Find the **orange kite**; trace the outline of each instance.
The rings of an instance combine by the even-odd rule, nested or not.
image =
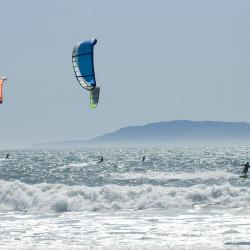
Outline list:
[[[3,101],[3,84],[6,79],[7,81],[7,77],[0,77],[0,105]]]

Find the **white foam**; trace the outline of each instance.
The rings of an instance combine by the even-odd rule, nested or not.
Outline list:
[[[70,167],[84,167],[89,166],[89,163],[83,162],[85,163],[71,163],[66,166]]]
[[[12,182],[4,181],[0,181],[0,210],[15,211],[54,211],[58,212],[73,211],[117,210],[128,209],[141,210],[150,209],[192,208],[197,204],[202,204],[206,206],[215,205],[225,207],[250,207],[250,188],[246,187],[235,187],[229,184],[221,185],[197,185],[190,187],[169,187],[145,185],[139,186],[129,186],[107,185],[100,187],[74,186],[70,186],[59,184],[44,184],[28,185],[18,181]]]
[[[189,172],[182,173],[178,172],[160,172],[150,171],[138,173],[132,172],[121,173],[113,174],[112,177],[116,179],[140,179],[159,180],[163,181],[166,180],[185,180],[200,179],[204,180],[213,179],[213,180],[218,179],[233,179],[238,178],[238,175],[228,172],[220,170],[215,170],[217,171]]]
[[[198,246],[173,246],[175,247],[167,246],[162,246],[160,245],[158,246],[154,244],[142,244],[134,245],[122,246],[119,244],[112,244],[105,246],[90,246],[92,247],[84,246],[79,247],[77,246],[71,246],[59,245],[55,247],[47,246],[46,247],[42,245],[40,246],[36,244],[36,245],[22,247],[14,245],[15,246],[4,246],[4,248],[0,248],[0,249],[9,250],[66,250],[64,249],[71,250],[202,250],[226,250],[224,249],[237,250],[241,249],[243,248],[233,247],[228,248],[230,247],[225,248],[225,246],[221,247],[211,246],[206,246],[202,245]]]
[[[0,158],[0,162],[3,161],[8,161],[9,159],[4,158]]]

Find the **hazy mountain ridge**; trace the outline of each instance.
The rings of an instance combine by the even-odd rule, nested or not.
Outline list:
[[[179,145],[186,144],[184,145],[193,144],[228,144],[239,143],[250,144],[250,123],[242,122],[229,122],[207,121],[174,120],[176,121],[167,121],[152,123],[140,126],[130,126],[122,128],[114,132],[105,134],[97,137],[91,140],[75,140],[44,144],[44,143],[34,145],[37,147],[42,147],[46,146],[53,147],[67,146],[74,147],[102,144],[100,145],[118,144],[122,145],[124,144],[135,145],[146,144],[150,145],[159,144],[173,145],[177,144]]]

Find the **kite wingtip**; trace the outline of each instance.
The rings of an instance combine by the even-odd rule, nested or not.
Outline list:
[[[94,46],[97,42],[97,39],[93,38],[91,41],[91,42]]]
[[[6,76],[2,76],[1,78],[0,76],[0,80],[4,80],[2,81],[7,80],[7,77]]]

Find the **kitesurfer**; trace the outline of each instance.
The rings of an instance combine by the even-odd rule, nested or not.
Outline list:
[[[247,163],[240,165],[243,166],[244,166],[244,168],[242,172],[246,177],[246,173],[247,174],[249,167],[250,167],[249,162],[245,162]]]
[[[101,157],[98,163],[99,163],[103,162],[104,158],[103,160],[103,156],[101,156]]]
[[[5,157],[5,159],[9,159],[9,153],[7,153]]]
[[[145,156],[142,157],[142,162],[146,161],[145,160]]]

